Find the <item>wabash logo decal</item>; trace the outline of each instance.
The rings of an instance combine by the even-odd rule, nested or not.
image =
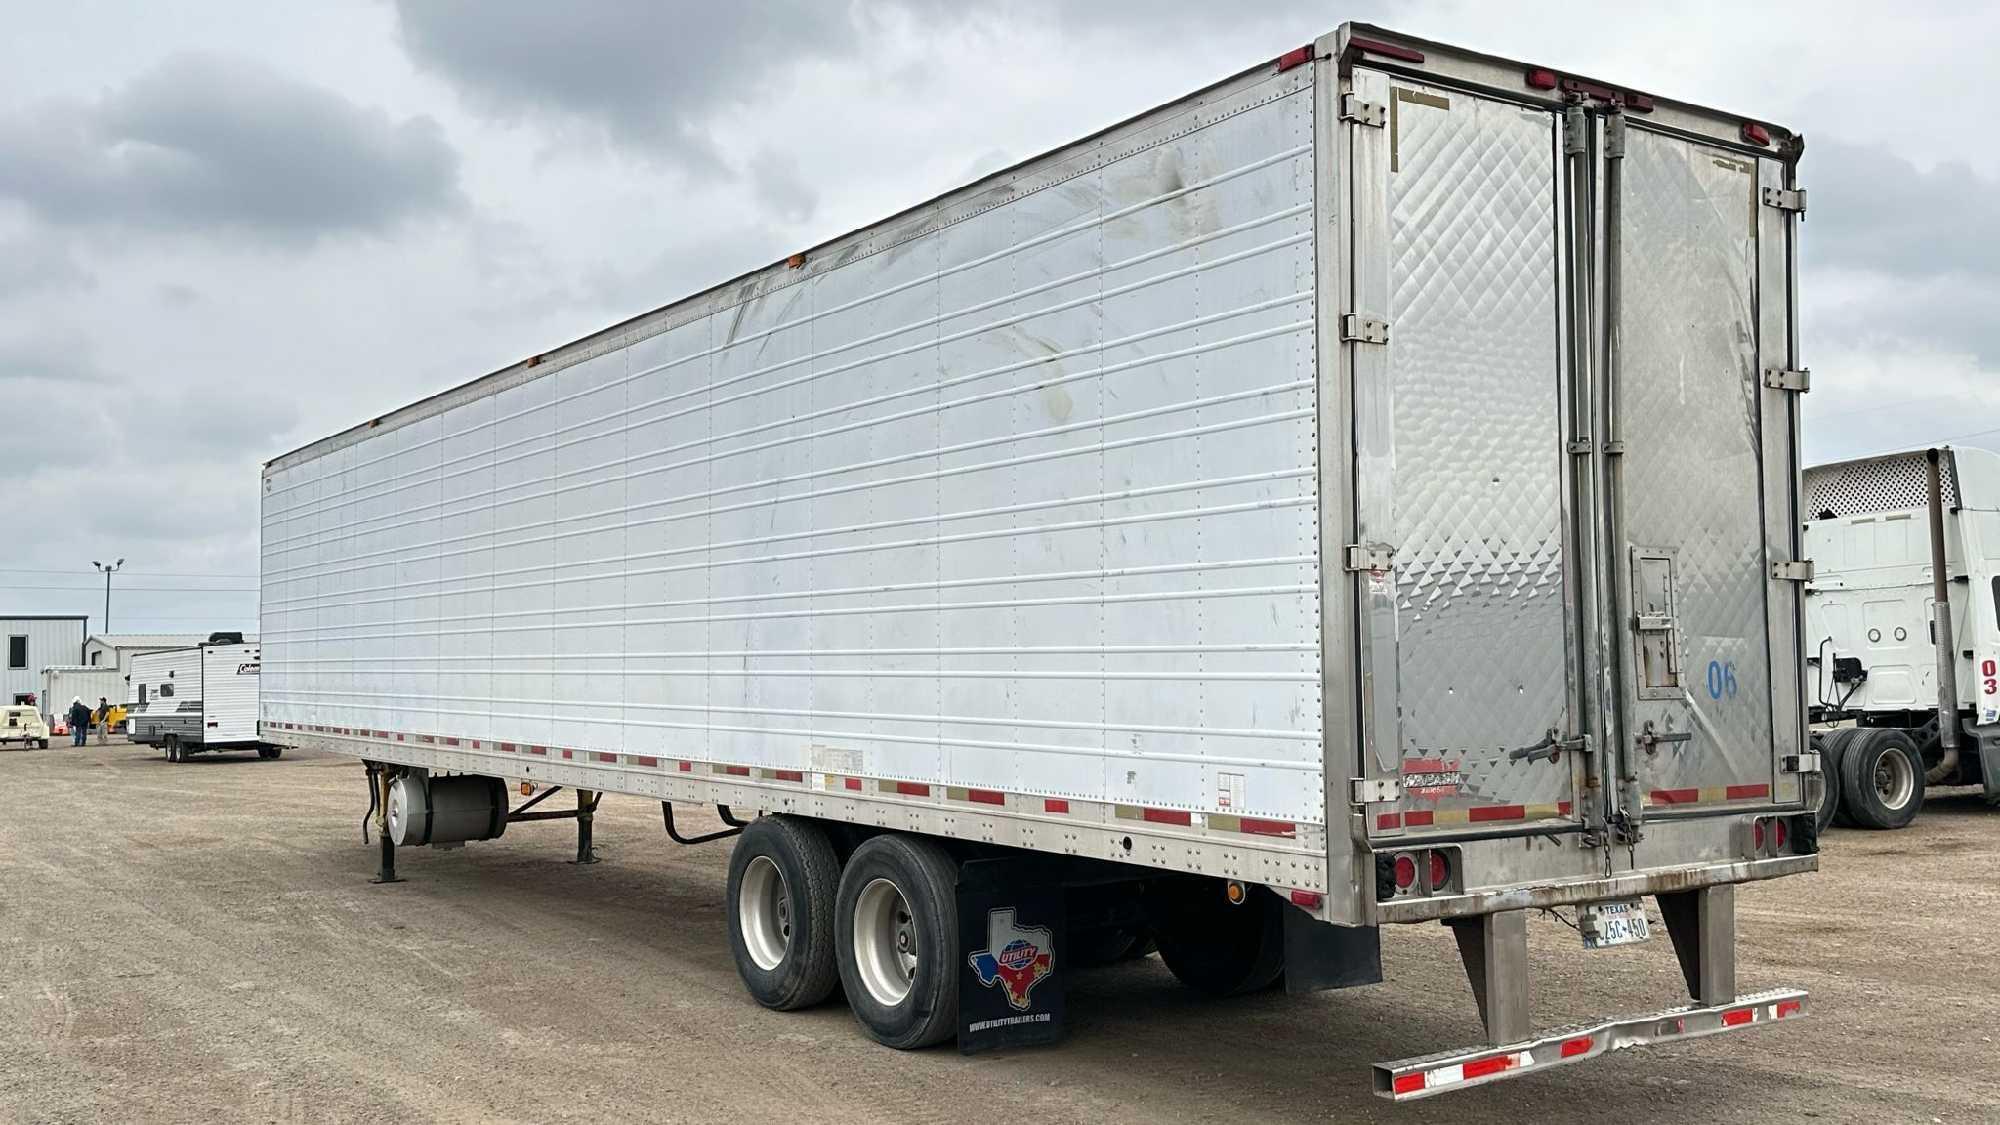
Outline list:
[[[1408,757],[1402,763],[1403,790],[1406,795],[1426,799],[1436,799],[1458,795],[1463,785],[1463,776],[1458,759]]]
[[[1018,926],[1014,908],[1002,908],[988,911],[988,947],[970,955],[969,962],[982,985],[1002,988],[1010,1007],[1025,1012],[1030,1008],[1030,996],[1034,987],[1053,972],[1052,933],[1048,927]]]

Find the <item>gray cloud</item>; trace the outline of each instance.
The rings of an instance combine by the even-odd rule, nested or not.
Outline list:
[[[1964,162],[1948,161],[1925,171],[1887,146],[1859,146],[1821,137],[1809,139],[1800,181],[1808,187],[1811,203],[1802,248],[1807,264],[1869,269],[1903,277],[1932,277],[1949,272],[2000,278],[2000,180],[1982,176]]]
[[[771,0],[761,3],[666,2],[635,5],[603,3],[548,4],[527,0],[396,0],[403,44],[416,62],[450,80],[477,106],[504,117],[560,116],[602,124],[619,140],[686,157],[712,157],[712,147],[702,128],[706,114],[725,105],[748,101],[802,61],[850,52],[858,41],[857,8],[814,0]]]
[[[13,197],[49,223],[191,232],[231,229],[285,242],[328,233],[387,230],[403,220],[458,208],[457,156],[432,118],[421,116],[400,121],[232,54],[179,53],[95,102],[49,101],[0,119],[0,195]]]
[[[61,289],[88,288],[95,284],[95,276],[79,263],[59,240],[42,232],[29,232],[18,236],[0,239],[0,297],[9,297]]]

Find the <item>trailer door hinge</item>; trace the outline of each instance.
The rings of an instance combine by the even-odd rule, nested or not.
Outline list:
[[[1763,382],[1766,387],[1786,391],[1805,393],[1810,391],[1810,370],[1804,368],[1793,370],[1774,367],[1765,371]]]
[[[1392,569],[1394,552],[1390,547],[1375,545],[1348,545],[1345,550],[1345,569],[1349,572],[1361,572],[1386,571]]]
[[[1789,212],[1804,213],[1807,208],[1807,193],[1805,189],[1784,189],[1767,187],[1762,190],[1762,201],[1765,205]]]
[[[1821,772],[1821,755],[1817,752],[1807,752],[1800,754],[1783,756],[1782,761],[1782,772],[1790,774],[1801,774]]]
[[[1363,126],[1381,128],[1385,126],[1387,117],[1387,108],[1382,104],[1368,101],[1353,93],[1342,94],[1340,116],[1342,120],[1350,121]]]
[[[1390,323],[1384,319],[1358,314],[1344,314],[1341,320],[1341,338],[1343,342],[1356,342],[1381,345],[1386,345],[1389,340]]]
[[[1774,581],[1811,582],[1815,575],[1815,563],[1811,560],[1772,562],[1771,567],[1771,576]]]
[[[1353,779],[1352,784],[1352,801],[1359,805],[1393,803],[1399,800],[1401,795],[1400,781],[1395,779]]]

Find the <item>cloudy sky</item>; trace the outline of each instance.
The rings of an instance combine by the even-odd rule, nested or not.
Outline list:
[[[1808,401],[1808,456],[1818,461],[1942,439],[2000,447],[2000,149],[1992,143],[2000,7],[1903,2],[1885,22],[1880,4],[1623,6],[1611,22],[1540,4],[1223,3],[1192,0],[782,0],[542,3],[537,0],[152,4],[11,4],[0,48],[0,388],[7,405],[0,478],[14,528],[0,559],[0,613],[101,612],[92,559],[127,558],[112,616],[118,631],[254,626],[258,465],[275,454],[769,261],[1241,69],[1354,18],[1776,120],[1808,136],[1804,350],[1817,384]]]

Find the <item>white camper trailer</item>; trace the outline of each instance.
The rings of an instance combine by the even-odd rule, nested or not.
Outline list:
[[[198,752],[225,750],[239,751],[256,750],[263,758],[278,758],[281,749],[260,738],[257,710],[261,672],[261,644],[242,642],[237,634],[215,634],[210,642],[187,648],[144,653],[132,657],[128,702],[131,740],[160,747],[170,761],[179,762]]]

